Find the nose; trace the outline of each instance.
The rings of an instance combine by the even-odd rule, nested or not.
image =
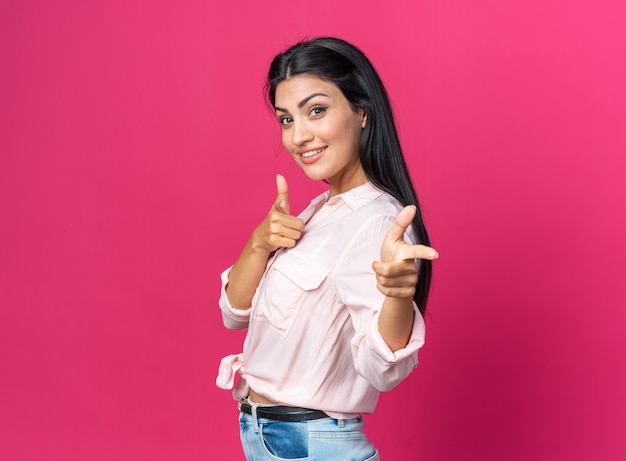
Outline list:
[[[313,139],[313,136],[306,122],[294,121],[292,127],[292,143],[295,145],[301,145]]]

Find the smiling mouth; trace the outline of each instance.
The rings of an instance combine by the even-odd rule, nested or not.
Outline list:
[[[324,148],[321,148],[311,151],[300,154],[302,158],[309,158],[322,152],[327,147],[322,147]]]

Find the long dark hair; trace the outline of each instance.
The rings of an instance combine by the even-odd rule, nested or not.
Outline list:
[[[411,204],[417,206],[417,212],[412,224],[419,243],[430,246],[430,241],[422,219],[419,204],[404,159],[387,93],[381,80],[373,66],[367,58],[359,49],[343,40],[330,37],[322,37],[298,43],[275,57],[271,63],[266,84],[266,96],[273,111],[274,106],[276,87],[282,81],[299,74],[309,74],[335,84],[342,92],[354,110],[364,109],[367,116],[366,125],[362,132],[360,143],[360,160],[368,180],[377,187],[393,196],[404,206]],[[432,263],[428,260],[421,260],[419,274],[414,299],[421,313],[424,314],[432,275]]]

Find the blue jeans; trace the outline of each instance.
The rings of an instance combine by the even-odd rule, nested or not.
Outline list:
[[[239,413],[240,433],[243,448],[247,461],[271,460],[276,461],[290,460],[307,461],[380,461],[377,451],[362,431],[364,420],[360,417],[348,420],[337,420],[330,418],[299,422],[291,422],[277,421],[264,418],[255,418],[251,415],[244,413]]]

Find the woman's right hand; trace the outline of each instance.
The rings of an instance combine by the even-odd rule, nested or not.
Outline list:
[[[266,251],[268,254],[280,248],[293,248],[301,237],[304,228],[304,223],[300,218],[290,215],[290,210],[288,198],[288,185],[286,179],[280,174],[276,176],[277,197],[267,216],[255,230],[251,237],[251,243],[253,249]]]
[[[250,307],[255,292],[264,272],[271,253],[279,248],[293,248],[301,237],[304,227],[304,222],[300,219],[289,214],[288,186],[284,176],[276,175],[277,195],[275,202],[267,216],[253,232],[239,257],[231,269],[228,282],[225,288],[228,299],[234,309],[246,309]]]

